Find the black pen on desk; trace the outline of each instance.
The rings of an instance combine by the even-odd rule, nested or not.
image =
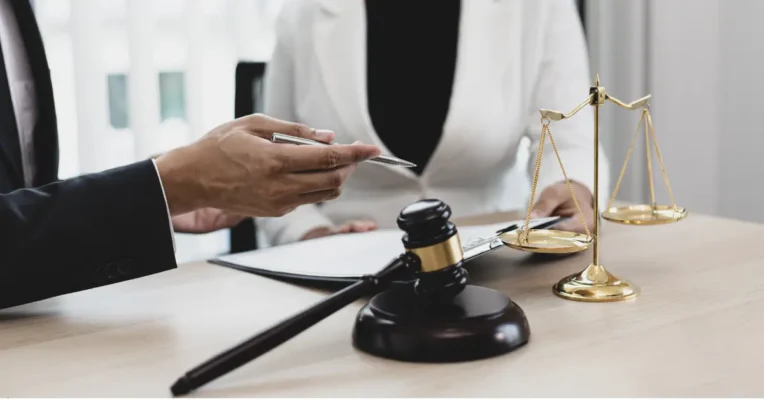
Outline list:
[[[303,138],[277,133],[273,133],[271,141],[275,143],[283,143],[301,145],[324,146],[328,146],[330,144]],[[416,167],[416,164],[410,162],[399,158],[387,155],[382,155],[365,161],[380,164],[400,166],[410,168]]]

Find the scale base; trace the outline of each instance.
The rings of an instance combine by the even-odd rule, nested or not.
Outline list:
[[[353,344],[359,350],[384,358],[413,362],[454,362],[476,360],[505,354],[527,343],[530,335],[530,328],[524,312],[504,294],[490,289],[467,285],[461,293],[444,303],[425,304],[411,287],[402,287],[388,290],[373,297],[371,301],[358,312],[353,333]]]
[[[638,288],[627,281],[625,281],[611,274],[601,265],[590,264],[585,270],[580,273],[566,277],[557,283],[553,288],[554,293],[559,296],[569,300],[589,302],[608,302],[628,300],[635,298],[638,294]]]

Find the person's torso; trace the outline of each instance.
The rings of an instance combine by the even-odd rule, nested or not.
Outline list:
[[[322,205],[323,210],[336,220],[356,216],[365,208],[394,222],[394,215],[404,206],[423,197],[437,197],[457,204],[456,214],[470,214],[522,207],[527,195],[526,165],[516,165],[518,149],[530,119],[539,115],[531,106],[531,95],[541,62],[540,52],[533,47],[543,39],[539,29],[523,21],[538,20],[533,14],[540,11],[527,2],[497,2],[486,0],[461,1],[457,41],[455,45],[456,61],[453,67],[453,81],[448,98],[448,107],[442,129],[423,172],[419,174],[399,168],[365,164],[360,166],[348,181],[339,200]],[[338,2],[315,0],[299,8],[294,25],[303,27],[291,37],[294,111],[298,121],[314,127],[334,130],[337,134],[336,141],[348,143],[358,140],[379,145],[386,152],[393,153],[387,145],[392,139],[378,135],[369,109],[367,21],[363,2]],[[417,119],[416,102],[425,101],[422,90],[415,90],[417,101],[406,100],[406,118],[397,119],[400,136],[391,141],[432,140],[432,131],[426,139],[414,128],[418,123],[405,124],[405,119]],[[394,60],[385,60],[384,64],[399,63],[404,74],[409,61],[404,57]],[[446,44],[440,51],[447,55],[450,50]],[[417,67],[411,66],[408,70],[421,74]],[[401,91],[400,98],[407,97],[407,92]]]
[[[25,47],[13,9],[7,0],[1,0],[0,5],[0,44],[2,48],[4,63],[18,132],[24,182],[27,187],[32,186],[35,169],[33,134],[37,116],[36,98],[34,82]]]
[[[437,5],[429,2],[408,2],[403,13],[399,2],[384,0],[365,0],[366,36],[366,86],[368,111],[374,131],[392,154],[417,164],[412,170],[419,176],[425,169],[439,142],[448,113],[456,66],[461,5],[461,0],[440,0]],[[421,21],[427,21],[426,27]]]
[[[45,58],[44,50],[31,7],[25,0],[0,0],[0,48],[2,52],[2,65],[0,69],[0,119],[0,192],[8,192],[23,187],[30,187],[45,184],[57,179],[58,163],[58,148],[55,116],[49,72]]]

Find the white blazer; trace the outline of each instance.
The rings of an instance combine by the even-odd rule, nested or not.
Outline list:
[[[404,168],[362,163],[347,182],[339,199],[317,205],[302,206],[284,217],[258,219],[258,225],[269,243],[280,244],[295,241],[312,228],[363,218],[373,219],[382,228],[395,228],[396,217],[402,208],[422,198],[438,198],[450,205],[454,215],[468,215],[526,208],[541,127],[539,108],[549,108],[568,112],[587,97],[593,78],[589,70],[586,44],[574,0],[466,0],[462,2],[456,72],[449,110],[440,142],[421,177]],[[296,0],[285,3],[276,21],[277,41],[272,59],[267,67],[265,113],[281,119],[300,122],[315,128],[333,130],[339,143],[363,142],[379,146],[385,153],[389,153],[373,128],[367,107],[366,86],[366,20],[363,0]],[[550,126],[569,178],[580,182],[593,190],[593,111],[586,106],[576,117]],[[537,195],[546,186],[564,180],[552,147],[547,140],[544,150]],[[518,147],[525,136],[530,138],[530,165],[518,165]],[[600,187],[608,188],[607,161],[600,155]],[[404,132],[414,138],[417,132]]]

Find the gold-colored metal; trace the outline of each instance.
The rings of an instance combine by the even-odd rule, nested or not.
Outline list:
[[[687,214],[686,209],[677,206],[675,202],[655,133],[648,105],[643,111],[623,165],[614,190],[610,198],[607,209],[602,214],[603,218],[612,222],[630,225],[655,225],[673,223],[684,219]],[[616,197],[638,135],[644,122],[645,143],[648,177],[650,192],[650,205],[634,205],[622,207],[612,207]],[[654,147],[661,170],[665,185],[669,194],[671,206],[657,205],[655,198],[651,153]]]
[[[614,202],[619,189],[627,167],[632,153],[635,146],[636,140],[640,132],[641,125],[645,118],[639,118],[641,119],[633,136],[629,147],[623,164],[613,192],[607,206],[608,209],[612,208]],[[644,110],[643,112],[643,117],[644,117]]]
[[[603,266],[596,264],[591,264],[580,273],[566,277],[560,281],[554,286],[553,290],[555,294],[563,298],[570,300],[589,302],[608,302],[628,300],[636,297],[639,292],[638,288],[626,281],[622,280],[608,272]]]
[[[626,104],[616,98],[612,97],[613,96],[606,95],[606,99],[625,109],[630,110],[636,110],[645,107],[649,104],[649,100],[651,99],[651,95],[648,95],[633,102],[628,104]]]
[[[437,271],[458,263],[463,259],[463,251],[460,240],[459,235],[455,234],[446,241],[429,246],[420,248],[406,249],[408,251],[418,256],[421,262],[421,270],[425,272]]]
[[[674,197],[667,174],[665,170],[665,166],[659,147],[657,139],[652,122],[652,120],[649,111],[646,114],[649,129],[652,139],[653,146],[654,146],[664,180],[669,196],[671,202],[673,207],[676,208],[676,203]]]
[[[598,302],[627,300],[636,297],[638,292],[637,288],[630,283],[611,274],[599,261],[599,120],[600,107],[608,100],[624,109],[631,110],[643,109],[649,106],[650,95],[627,104],[616,98],[608,95],[604,87],[600,86],[599,76],[597,74],[594,85],[590,89],[588,98],[585,103],[594,107],[594,157],[594,175],[593,190],[594,202],[593,206],[595,218],[591,237],[592,241],[593,259],[591,264],[579,274],[570,275],[557,283],[553,289],[555,294],[565,299],[581,301]],[[651,122],[649,118],[649,112],[646,108],[643,113],[629,149],[626,161],[623,166],[607,211],[603,214],[617,216],[624,211],[611,207],[619,188],[641,126],[642,121],[646,121],[646,133]],[[571,117],[583,108],[581,104],[568,114],[553,110],[541,109],[541,117],[551,121],[558,121]],[[518,245],[507,239],[507,245],[511,247]],[[518,232],[518,239],[522,239],[522,232]],[[652,134],[653,144],[657,145]],[[548,126],[542,128],[548,130]],[[664,210],[654,209],[661,212]],[[537,242],[542,243],[540,238]]]
[[[532,230],[528,232],[524,232],[520,230],[515,230],[503,234],[499,236],[500,240],[508,247],[529,252],[540,253],[561,254],[579,252],[588,249],[594,240],[592,236],[572,232],[552,230]]]
[[[593,204],[594,212],[594,234],[596,238],[599,233],[599,210],[599,179],[598,175],[599,169],[599,108],[601,103],[597,102],[594,106],[594,178],[593,182],[594,192],[593,196],[594,198]],[[599,242],[597,239],[594,244],[593,253],[593,265],[599,265]],[[595,86],[597,86],[597,92],[604,96],[604,88],[600,90],[599,83],[599,77],[597,74],[595,82]],[[599,97],[602,98],[605,96]]]
[[[687,210],[680,207],[656,205],[632,205],[621,207],[611,207],[604,211],[602,215],[604,219],[612,222],[630,225],[658,225],[672,223],[679,221],[685,218],[687,214]]]
[[[607,98],[603,87],[599,87],[597,83],[595,86],[590,88],[591,101],[590,105],[596,106],[603,105],[606,99]]]
[[[655,192],[653,179],[652,164],[651,155],[650,136],[648,132],[648,124],[645,124],[645,150],[647,166],[648,174],[648,179],[650,191],[650,197],[651,201],[650,204],[654,206],[656,205]],[[645,120],[645,117],[647,113],[647,110],[643,110],[642,117],[640,120],[640,123]],[[639,124],[637,129],[639,130]]]
[[[546,253],[571,253],[586,250],[593,240],[584,216],[567,175],[549,126],[550,121],[542,116],[542,130],[536,156],[536,161],[530,195],[525,222],[522,228],[504,235],[502,240],[507,246],[529,252]],[[581,221],[585,229],[586,235],[574,234],[569,232],[553,230],[532,230],[528,228],[531,218],[532,208],[534,204],[543,153],[547,135],[552,144],[556,157]]]
[[[570,118],[586,106],[590,104],[595,95],[591,94],[585,101],[580,104],[572,111],[566,114],[564,114],[558,111],[543,109],[539,112],[541,112],[542,119],[546,118],[550,121],[558,121]]]
[[[526,213],[526,217],[523,231],[527,233],[530,220],[536,192],[540,169],[542,156],[548,130],[548,123],[544,122],[544,117],[542,117],[542,129],[538,146],[535,163],[534,174],[531,186],[531,192]]]
[[[599,202],[599,111],[607,100],[626,110],[642,110],[640,120],[631,142],[623,165],[607,208],[600,216],[606,220],[631,225],[655,225],[679,221],[687,215],[687,210],[676,206],[652,123],[649,107],[650,94],[628,104],[607,94],[597,75],[586,100],[578,105],[569,113],[541,108],[542,129],[527,216],[524,228],[503,234],[500,239],[509,247],[527,251],[549,253],[568,253],[592,248],[592,262],[582,272],[562,278],[553,288],[554,294],[569,300],[596,302],[606,302],[632,299],[638,295],[638,289],[629,282],[611,274],[599,261],[599,221],[600,217]],[[528,225],[537,187],[538,176],[545,139],[549,136],[569,188],[570,184],[549,127],[550,122],[571,118],[587,105],[594,107],[594,144],[593,157],[594,161],[593,204],[595,218],[592,231],[590,232],[571,187],[571,193],[584,223],[587,235],[549,230],[529,230]],[[643,123],[644,123],[645,141],[651,204],[622,207],[612,207],[614,202]],[[651,147],[655,148],[656,154],[671,201],[671,206],[656,205],[652,170]]]

